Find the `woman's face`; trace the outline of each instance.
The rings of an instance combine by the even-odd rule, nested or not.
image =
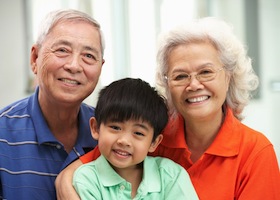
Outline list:
[[[223,104],[225,100],[227,91],[229,86],[229,77],[223,68],[223,64],[220,60],[218,51],[210,42],[198,42],[185,45],[181,45],[172,50],[168,59],[168,85],[173,103],[178,112],[186,119],[194,120],[213,120],[221,114]],[[210,72],[216,72],[215,78],[208,81],[199,80],[193,75],[200,74],[207,74]],[[185,74],[191,75],[191,79],[185,83],[178,85],[176,81],[185,77]],[[176,77],[175,81],[171,81],[175,78]],[[173,76],[173,79],[169,78]]]

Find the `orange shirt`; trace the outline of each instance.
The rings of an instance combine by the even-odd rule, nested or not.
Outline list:
[[[163,133],[164,137],[162,142],[152,156],[161,156],[169,158],[183,166],[188,172],[198,195],[201,200],[257,200],[259,199],[280,200],[280,175],[279,168],[274,150],[272,145],[264,135],[246,126],[234,117],[231,110],[227,108],[227,113],[225,120],[214,141],[199,160],[193,164],[190,158],[190,153],[186,144],[184,134],[184,119],[180,116],[169,122]],[[93,160],[100,155],[97,147],[95,150],[81,157],[81,161],[85,163]]]

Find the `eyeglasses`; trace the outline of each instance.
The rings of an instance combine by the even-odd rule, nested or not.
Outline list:
[[[195,77],[198,81],[203,82],[205,82],[213,80],[220,71],[224,69],[224,67],[221,68],[217,70],[213,70],[212,68],[205,68],[200,71],[196,74],[194,75],[190,75],[184,72],[176,72],[172,74],[168,77],[166,74],[164,77],[166,80],[170,81],[171,84],[175,86],[183,86],[188,85],[191,81],[192,77]]]

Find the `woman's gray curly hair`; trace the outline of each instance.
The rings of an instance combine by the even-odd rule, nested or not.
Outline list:
[[[166,80],[164,77],[167,73],[168,69],[167,63],[171,51],[178,46],[184,44],[188,44],[199,41],[204,42],[211,42],[217,49],[219,51],[220,59],[224,65],[225,71],[230,77],[229,88],[224,105],[230,107],[233,111],[234,115],[240,120],[243,120],[242,112],[244,108],[248,103],[252,96],[252,92],[258,87],[259,81],[252,67],[251,60],[247,54],[247,50],[244,45],[240,42],[234,34],[231,26],[223,21],[213,17],[205,17],[197,20],[183,26],[177,27],[163,34],[159,38],[159,43],[157,55],[157,63],[158,63],[156,75],[156,83],[159,90],[163,92],[166,97],[171,115],[177,112],[173,104]]]

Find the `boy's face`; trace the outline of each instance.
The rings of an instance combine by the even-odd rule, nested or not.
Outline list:
[[[137,164],[141,163],[145,158],[149,152],[153,152],[161,141],[162,139],[162,135],[158,136],[154,142],[152,142],[154,131],[153,127],[148,123],[141,120],[130,120],[123,122],[109,122],[105,124],[101,123],[100,127],[101,128],[97,129],[95,118],[91,118],[90,124],[91,126],[91,131],[94,138],[99,140],[98,145],[101,153],[111,164],[113,168],[117,171],[123,169],[133,168],[137,168]]]

